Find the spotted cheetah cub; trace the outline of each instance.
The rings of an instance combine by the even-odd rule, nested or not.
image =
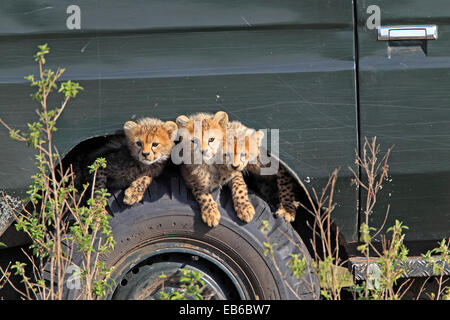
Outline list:
[[[227,128],[226,144],[225,160],[228,167],[239,171],[243,171],[249,163],[256,163],[259,155],[259,147],[264,136],[264,132],[259,130],[250,129],[238,121],[233,121],[228,123]]]
[[[136,122],[132,121],[127,121],[123,127],[126,140],[125,144],[105,155],[107,162],[106,168],[98,171],[95,186],[97,188],[126,188],[123,202],[129,205],[132,205],[142,200],[145,191],[153,180],[161,174],[170,156],[176,134],[178,128],[176,123],[172,121],[164,122],[158,119],[150,118],[144,118]]]
[[[184,115],[179,116],[176,121],[179,128],[179,134],[182,140],[184,150],[190,150],[190,155],[181,166],[180,170],[188,188],[190,188],[196,200],[199,204],[203,221],[210,227],[216,226],[220,220],[220,213],[217,205],[211,193],[215,189],[228,184],[232,191],[234,207],[239,218],[247,223],[253,218],[255,211],[251,203],[248,198],[247,188],[241,172],[233,168],[226,165],[223,161],[223,149],[226,143],[226,139],[228,119],[227,113],[220,111],[215,114],[200,113],[188,117]],[[200,161],[196,161],[196,154],[201,156]]]
[[[273,198],[275,194],[279,198],[275,200],[277,204],[276,214],[281,216],[288,222],[295,220],[296,209],[299,204],[296,200],[294,189],[295,183],[293,179],[283,166],[279,166],[278,170],[275,174],[262,179],[261,174],[262,168],[268,166],[261,162],[261,143],[264,136],[264,132],[260,130],[256,131],[245,126],[241,123],[237,121],[229,122],[227,134],[227,149],[226,154],[228,166],[240,171],[247,171],[252,173],[257,176],[257,190],[267,198]]]
[[[226,144],[223,160],[230,171],[237,171],[234,178],[229,183],[232,194],[232,196],[234,207],[240,219],[246,222],[251,221],[255,213],[254,207],[249,200],[248,195],[248,190],[247,185],[244,179],[243,174],[249,162],[255,162],[258,156],[258,147],[264,135],[263,131],[256,131],[245,126],[238,121],[233,121],[228,123],[227,127]]]

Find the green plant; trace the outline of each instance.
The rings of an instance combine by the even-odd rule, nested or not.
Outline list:
[[[307,261],[305,257],[302,257],[300,260],[300,255],[298,254],[290,254],[290,259],[287,264],[293,274],[297,279],[301,279],[305,274],[307,270]]]
[[[355,285],[352,289],[357,299],[400,300],[413,283],[409,279],[398,285],[399,280],[406,274],[406,260],[408,256],[408,250],[404,244],[405,232],[409,228],[397,219],[394,225],[386,230],[386,234],[381,234],[381,253],[374,244],[374,239],[380,234],[384,227],[389,213],[389,204],[386,210],[384,221],[378,229],[369,225],[369,217],[374,214],[377,196],[385,181],[388,181],[389,167],[388,162],[393,146],[388,149],[384,155],[380,155],[380,146],[376,142],[376,136],[370,140],[365,138],[360,158],[357,151],[355,163],[360,168],[361,176],[354,170],[350,168],[353,175],[352,183],[365,192],[365,202],[362,209],[365,218],[360,227],[360,245],[356,248],[366,257],[366,281],[359,285]],[[440,248],[431,251],[426,255],[430,260],[430,264],[437,261],[430,257],[433,253],[442,254],[442,262],[447,258],[445,248],[445,240],[442,240]],[[447,290],[441,286],[443,277],[442,269],[436,266],[435,272],[441,276],[440,281],[439,292],[443,294]],[[370,267],[377,272],[370,272]],[[390,233],[390,240],[386,235]],[[409,286],[405,287],[409,282]]]
[[[431,265],[433,270],[433,274],[438,277],[438,288],[437,293],[432,293],[430,298],[438,300],[440,299],[445,300],[450,300],[450,287],[445,287],[445,285],[449,279],[444,280],[445,270],[445,265],[450,266],[450,253],[449,249],[450,245],[450,238],[444,239],[439,243],[439,247],[432,249],[422,256],[427,260],[429,265]]]
[[[314,250],[313,260],[313,267],[319,279],[321,288],[320,293],[325,299],[340,300],[343,288],[352,286],[353,282],[349,273],[345,266],[346,261],[342,259],[339,250],[339,228],[334,229],[332,217],[336,204],[334,201],[334,192],[339,170],[335,169],[330,176],[326,184],[319,193],[313,188],[309,191],[301,180],[301,185],[305,191],[308,201],[308,205],[300,204],[306,211],[314,217],[314,222],[311,227],[312,231],[312,236],[311,243]]]
[[[203,277],[203,273],[185,268],[181,268],[177,271],[181,273],[179,280],[180,288],[173,290],[168,291],[164,289],[164,285],[160,292],[160,298],[163,300],[204,300],[210,297],[205,297],[205,281],[201,278]],[[159,277],[164,280],[168,277],[164,274]]]
[[[380,155],[380,148],[375,137],[370,140],[366,138],[362,148],[361,157],[356,153],[355,164],[361,169],[357,170],[350,168],[353,175],[352,183],[365,192],[365,202],[362,208],[364,219],[360,226],[360,242],[357,248],[366,259],[366,280],[361,283],[354,283],[351,275],[339,255],[338,236],[339,230],[332,231],[332,214],[336,205],[333,199],[338,170],[334,170],[325,186],[319,194],[314,188],[310,190],[300,181],[310,205],[300,204],[306,211],[313,215],[314,223],[311,227],[313,234],[311,243],[314,250],[313,265],[315,272],[319,279],[321,288],[321,295],[324,299],[341,300],[343,289],[352,292],[355,299],[388,300],[401,299],[411,285],[405,286],[411,281],[407,280],[400,285],[398,280],[406,274],[406,260],[408,256],[408,250],[404,244],[405,234],[408,227],[398,220],[382,234],[389,212],[389,205],[387,208],[384,221],[378,229],[370,225],[370,216],[374,214],[378,194],[382,187],[384,182],[388,180],[389,167],[388,162],[392,147],[387,150],[384,155]],[[433,267],[434,272],[438,279],[439,286],[438,291],[432,298],[441,299],[449,299],[450,288],[444,286],[444,266],[449,264],[449,240],[441,242],[439,247],[429,252],[425,256]],[[307,267],[306,261],[295,255],[291,255],[292,260],[288,261],[288,267],[295,276],[302,277]],[[264,243],[266,249],[264,254],[272,254],[274,244],[270,244],[267,237]],[[265,233],[271,230],[266,220],[262,222],[260,229]],[[381,249],[374,244],[374,240],[378,235],[380,239]]]
[[[364,191],[365,201],[362,208],[364,219],[360,226],[360,244],[357,249],[366,257],[366,281],[364,285],[364,299],[369,299],[371,294],[371,289],[379,285],[378,279],[373,279],[373,276],[369,272],[372,261],[371,256],[371,251],[375,251],[379,257],[380,255],[373,244],[373,240],[382,230],[387,219],[389,211],[389,205],[386,211],[385,220],[378,230],[369,224],[369,217],[374,213],[374,209],[377,202],[377,195],[382,188],[383,182],[387,180],[389,171],[389,167],[388,162],[390,154],[394,146],[390,147],[383,156],[380,156],[380,146],[376,142],[376,137],[373,137],[370,141],[365,137],[360,157],[357,150],[355,153],[355,164],[360,168],[358,172],[351,168],[349,168],[353,175],[352,184]],[[395,241],[399,239],[395,238],[391,245],[396,248],[399,244]],[[383,275],[389,279],[397,277],[390,274]],[[388,266],[385,271],[393,271]],[[386,263],[391,261],[386,256]]]
[[[301,280],[309,271],[308,262],[304,255],[300,254],[296,254],[290,253],[288,261],[287,259],[286,265],[291,274],[299,280]],[[262,242],[265,248],[264,253],[265,256],[270,256],[275,267],[277,271],[282,277],[284,279],[288,275],[282,272],[274,256],[274,247],[277,246],[277,243],[271,243],[268,234],[272,230],[268,220],[262,220],[259,228],[264,235],[266,241]],[[297,297],[300,298],[297,289],[290,285],[288,281],[284,280],[284,282],[289,290]],[[297,245],[294,239],[290,238],[288,235],[284,234],[287,239]],[[314,284],[311,284],[311,289],[313,289]],[[298,246],[300,251],[303,249]]]
[[[96,190],[92,187],[85,206],[81,203],[88,189],[88,183],[79,191],[75,188],[73,167],[63,168],[60,155],[53,141],[53,134],[57,131],[56,123],[70,99],[75,98],[82,88],[78,83],[70,81],[61,82],[59,89],[57,82],[65,70],[60,68],[55,72],[44,67],[50,48],[45,44],[40,46],[39,50],[34,57],[39,66],[39,78],[35,79],[34,75],[26,76],[32,86],[38,89],[31,96],[40,105],[36,112],[39,120],[27,124],[28,132],[10,128],[1,118],[0,121],[9,131],[11,138],[25,143],[36,150],[36,164],[37,171],[32,177],[32,181],[27,193],[28,197],[23,203],[29,202],[29,206],[22,205],[19,209],[9,206],[16,219],[16,229],[27,234],[31,240],[32,256],[26,255],[31,263],[32,276],[27,275],[25,262],[17,262],[11,266],[11,270],[21,277],[26,289],[25,293],[18,290],[26,299],[63,299],[67,279],[75,275],[69,271],[76,267],[80,292],[79,299],[92,299],[105,295],[110,286],[109,276],[112,271],[99,260],[100,254],[108,252],[114,247],[114,241],[109,224],[109,217],[105,208],[108,194],[106,189]],[[64,96],[60,107],[52,108],[48,105],[48,97],[56,89]],[[96,174],[98,169],[107,165],[105,159],[97,159],[90,169],[95,183]],[[75,261],[75,250],[79,251],[81,258]],[[9,270],[1,270],[4,277]],[[6,195],[4,195],[5,202],[9,203]],[[45,277],[45,270],[49,276]]]
[[[375,262],[372,258],[370,264],[377,272],[370,274],[368,264],[366,268],[366,280],[364,284],[363,290],[358,298],[360,299],[383,300],[399,300],[403,294],[401,291],[402,286],[396,290],[397,281],[406,273],[406,266],[405,262],[408,254],[408,250],[404,244],[405,235],[403,231],[409,228],[403,225],[400,221],[396,220],[395,225],[387,229],[387,233],[391,233],[391,237],[388,241],[386,235],[382,235],[381,246],[382,244],[382,253],[378,252],[375,247],[372,248],[376,253],[378,257]],[[362,244],[358,248],[364,255],[368,255],[369,247],[372,246],[372,237],[368,234],[374,228],[367,228],[364,224],[361,227],[361,240]]]

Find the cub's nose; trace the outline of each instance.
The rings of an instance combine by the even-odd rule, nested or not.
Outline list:
[[[237,169],[239,166],[240,165],[231,165],[233,169]]]
[[[142,154],[145,158],[146,157],[149,155],[149,152],[142,152]]]

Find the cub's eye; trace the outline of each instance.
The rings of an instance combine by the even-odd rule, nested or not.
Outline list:
[[[198,139],[194,138],[190,141],[194,144],[197,144],[198,143]]]
[[[136,144],[138,147],[142,147],[142,142],[141,141],[137,141]]]
[[[160,144],[157,142],[153,142],[152,145],[152,147],[156,147]]]
[[[247,153],[241,153],[241,155],[240,153],[241,157],[246,157],[247,155]]]
[[[209,138],[208,142],[210,142],[210,143],[214,141],[216,139],[212,137],[213,138]]]

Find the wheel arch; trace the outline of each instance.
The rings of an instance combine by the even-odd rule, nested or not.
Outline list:
[[[74,168],[74,172],[80,172],[79,163],[77,159],[81,155],[85,155],[91,158],[96,155],[94,154],[101,150],[102,146],[112,138],[114,137],[123,136],[123,131],[118,131],[114,134],[107,134],[90,137],[81,141],[72,147],[62,156],[61,160],[63,167],[68,167],[69,164],[76,164]],[[27,235],[22,232],[17,231],[14,225],[14,216],[11,214],[5,215],[5,219],[1,221],[0,236],[0,242],[4,243],[7,248],[12,248],[27,245],[31,243]],[[24,208],[30,208],[31,203],[27,202]]]
[[[292,226],[302,239],[312,258],[317,252],[321,258],[323,258],[319,253],[323,251],[318,247],[316,241],[316,248],[313,247],[313,234],[312,227],[314,223],[314,217],[310,212],[301,206],[300,205],[297,209],[296,219],[292,222]],[[288,173],[296,184],[296,191],[297,199],[306,207],[311,210],[311,201],[306,193],[309,191],[312,199],[311,190],[308,190],[306,186],[302,181],[298,174],[282,159],[276,155],[270,154],[270,157],[273,157]],[[347,246],[347,242],[338,225],[331,219],[331,244],[333,251],[338,246],[338,251],[341,261],[348,261]]]
[[[89,165],[90,159],[92,161],[106,151],[104,146],[113,139],[124,135],[123,131],[117,131],[113,134],[107,134],[90,137],[80,142],[71,148],[62,158],[63,167],[67,167],[72,163],[75,174],[82,172],[81,165]],[[292,223],[293,227],[301,237],[307,248],[312,258],[318,248],[313,248],[312,242],[313,236],[311,227],[314,222],[310,213],[300,206],[297,210],[297,215],[296,220]],[[5,229],[4,233],[0,235],[0,240],[11,246],[19,246],[29,244],[29,238],[16,231],[11,220],[9,227]],[[271,155],[279,164],[284,167],[295,182],[297,187],[299,200],[308,206],[309,200],[304,190],[305,186],[296,172],[284,161],[275,155]],[[343,235],[339,232],[339,228],[333,223],[332,229],[333,231],[332,239],[338,239],[339,251],[342,255],[342,259],[346,260],[347,256],[345,249],[346,245],[346,241]]]

